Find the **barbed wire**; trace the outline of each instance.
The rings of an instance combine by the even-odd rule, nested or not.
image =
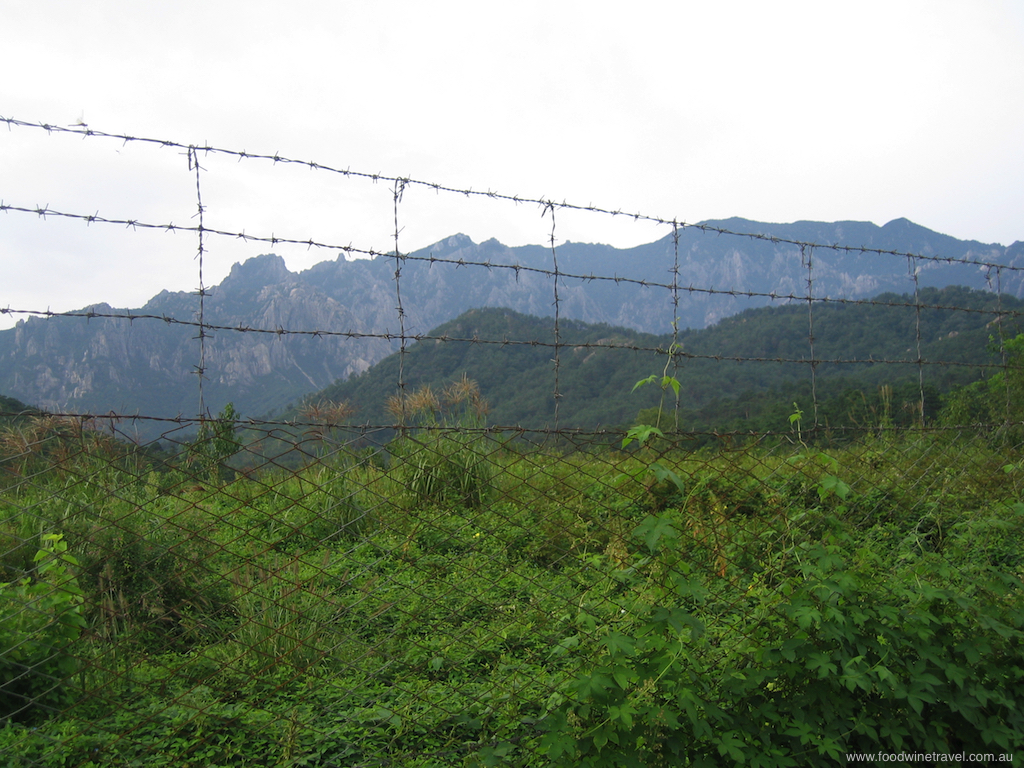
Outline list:
[[[189,150],[188,158],[190,170],[194,170],[197,205],[196,217],[198,221],[196,229],[198,248],[196,257],[198,264],[198,287],[197,294],[199,299],[198,324],[199,362],[194,371],[197,377],[199,409],[200,414],[206,413],[203,385],[206,369],[206,340],[207,336],[205,322],[205,299],[207,292],[204,283],[203,271],[205,250],[204,235],[204,218],[205,208],[202,201],[201,186],[201,169],[198,157],[194,150]]]
[[[997,320],[1021,318],[1024,312],[1003,309],[1000,296],[995,309],[969,308],[921,302],[916,264],[918,260],[979,266],[1001,277],[1003,271],[1024,268],[977,259],[946,257],[893,250],[803,241],[698,224],[642,214],[629,214],[630,218],[671,226],[674,258],[671,283],[627,276],[569,273],[560,269],[555,241],[556,210],[583,210],[618,216],[625,213],[546,199],[460,189],[403,177],[364,173],[286,157],[99,131],[86,126],[62,127],[0,117],[7,125],[92,137],[144,143],[182,150],[195,177],[198,222],[194,225],[158,224],[137,219],[115,218],[52,209],[48,206],[18,206],[0,200],[0,211],[67,218],[84,222],[194,234],[198,239],[199,285],[198,321],[145,313],[80,311],[62,312],[0,308],[0,314],[22,314],[41,317],[93,318],[158,321],[195,328],[199,345],[198,379],[201,418],[204,410],[202,382],[205,372],[205,339],[214,331],[320,338],[376,339],[399,342],[399,391],[405,386],[403,372],[407,343],[428,341],[553,348],[555,423],[557,429],[560,351],[562,347],[617,349],[670,355],[674,367],[687,360],[796,364],[809,366],[816,424],[817,420],[816,372],[819,365],[917,364],[919,373],[922,408],[924,399],[923,374],[924,365],[957,366],[979,369],[1003,369],[1006,365],[924,359],[921,350],[921,310],[926,309],[962,311],[991,315]],[[348,256],[395,259],[394,276],[399,332],[274,328],[206,323],[205,298],[211,293],[203,282],[203,258],[208,235],[276,245],[283,244],[338,251]],[[388,251],[301,238],[261,235],[209,228],[205,226],[200,180],[199,153],[296,165],[391,184],[393,203],[393,248]],[[554,341],[461,337],[448,334],[407,333],[401,286],[402,266],[406,261],[514,271],[517,279],[522,271],[553,279],[554,287]],[[551,215],[550,243],[553,269],[513,263],[440,256],[431,250],[424,255],[400,253],[399,202],[409,185],[426,186],[437,191],[480,196],[516,203],[532,203],[541,207],[542,215]],[[807,302],[809,355],[799,357],[702,354],[679,349],[677,315],[681,292],[693,294],[750,298],[788,303]],[[673,303],[672,342],[670,346],[608,341],[567,344],[561,338],[559,280],[600,281],[669,291]],[[750,238],[795,246],[807,271],[806,293],[728,289],[679,284],[679,233],[688,228],[710,233]],[[917,357],[913,360],[869,357],[827,358],[815,355],[814,304],[858,305],[913,308],[916,319]],[[904,256],[912,267],[914,301],[838,298],[814,295],[814,249]]]
[[[1011,363],[987,363],[911,358],[890,358],[870,356],[866,358],[798,358],[709,354],[690,352],[681,349],[671,352],[671,346],[652,346],[633,343],[619,343],[612,341],[549,342],[538,339],[526,339],[466,337],[447,334],[409,333],[309,330],[252,327],[241,324],[230,326],[178,319],[165,315],[86,311],[66,312],[54,312],[47,310],[26,310],[0,309],[0,314],[24,313],[44,318],[77,317],[92,319],[152,320],[171,324],[205,329],[209,331],[224,331],[261,334],[275,336],[305,336],[315,338],[380,339],[390,341],[405,339],[409,341],[492,345],[501,347],[518,346],[527,347],[611,350],[622,350],[669,355],[681,360],[696,360],[813,365],[817,366],[830,364],[929,365],[980,369],[1017,370]],[[891,304],[912,308],[915,304]],[[934,307],[952,309],[957,307]]]
[[[738,231],[706,223],[688,223],[673,217],[649,215],[638,212],[632,213],[589,205],[583,205],[548,199],[453,187],[407,177],[342,169],[313,161],[290,158],[278,154],[270,155],[204,145],[188,144],[176,141],[109,133],[84,126],[60,126],[21,120],[0,116],[0,121],[11,127],[42,129],[50,133],[66,133],[89,137],[115,139],[127,143],[136,142],[183,150],[236,157],[239,161],[246,159],[270,161],[274,163],[296,165],[392,185],[420,186],[439,192],[501,200],[518,204],[534,204],[542,209],[551,208],[589,212],[684,229],[693,229],[707,233],[745,238],[778,244],[786,244],[801,248],[827,249],[841,252],[884,255],[905,258],[910,257],[927,261],[1024,271],[1024,267],[961,257],[942,256],[896,250],[799,240],[762,233]],[[293,241],[298,245],[308,241]],[[163,225],[152,225],[159,229]]]
[[[658,288],[690,293],[764,299],[787,302],[805,302],[809,300],[807,294],[717,288],[676,284],[623,276],[574,273],[559,270],[558,275],[562,278],[586,282],[603,281],[618,284],[629,284],[645,288]],[[347,255],[355,254],[369,258],[385,257],[396,258],[394,251],[386,251],[307,239],[281,237],[276,235],[260,236],[225,230],[220,230],[203,226],[203,235],[213,235],[274,245],[285,244],[343,252]],[[44,207],[32,208],[12,205],[0,201],[0,212],[10,211],[68,218],[91,223],[115,224],[133,228],[141,228],[198,234],[199,227],[149,223],[133,219],[110,219],[94,214],[69,213]],[[432,254],[422,255],[400,254],[397,258],[401,261],[449,264],[459,267],[470,266],[513,271],[518,276],[522,272],[554,277],[554,270],[515,263],[505,263],[488,260],[480,261],[463,258],[449,258]],[[1022,316],[1024,312],[1011,310],[991,310],[952,306],[893,302],[874,299],[850,299],[841,297],[813,296],[811,301],[847,304],[867,304],[944,309],[1000,315]],[[1016,270],[1024,268],[992,264],[992,268]],[[0,307],[0,313],[8,311]]]
[[[556,216],[554,206],[550,206],[545,209],[544,214],[550,213],[551,221],[550,237],[549,241],[552,257],[553,270],[552,279],[554,298],[553,304],[554,310],[554,356],[553,360],[554,386],[553,398],[554,402],[554,426],[557,431],[559,423],[559,411],[562,395],[559,384],[561,339],[560,334],[560,302],[558,280],[560,275],[556,245]]]

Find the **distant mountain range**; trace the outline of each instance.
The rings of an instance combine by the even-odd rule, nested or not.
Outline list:
[[[272,415],[304,395],[364,371],[396,350],[402,323],[406,334],[423,334],[473,308],[498,307],[541,317],[554,313],[553,255],[548,246],[507,247],[493,239],[479,244],[458,234],[407,256],[400,263],[401,321],[394,256],[323,262],[297,274],[289,271],[280,257],[268,253],[234,266],[229,276],[205,298],[205,323],[234,330],[206,331],[203,393],[207,409],[215,413],[230,400],[244,416]],[[618,326],[637,332],[660,334],[669,332],[675,315],[681,328],[701,329],[748,308],[788,303],[768,296],[807,295],[807,258],[813,259],[813,296],[858,299],[889,291],[902,293],[914,290],[908,269],[917,268],[918,287],[962,286],[1023,296],[1022,272],[1003,270],[996,276],[968,260],[1024,267],[1024,242],[1007,247],[953,239],[900,219],[881,227],[863,222],[768,224],[730,218],[705,224],[768,238],[732,237],[689,227],[652,243],[628,249],[569,242],[557,246],[559,317]],[[131,314],[156,316],[129,320],[99,316],[129,312],[102,304],[86,308],[93,318],[30,318],[0,333],[0,393],[49,409],[93,413],[136,413],[153,416],[195,415],[198,409],[197,376],[199,353],[196,295],[164,291]],[[909,259],[884,253],[802,248],[779,239],[923,254],[952,260]],[[652,284],[671,284],[678,254],[677,293]]]

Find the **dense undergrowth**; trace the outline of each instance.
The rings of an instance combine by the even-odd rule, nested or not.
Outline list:
[[[558,451],[511,442],[480,429],[452,432],[437,418],[395,442],[387,456],[341,450],[324,439],[304,470],[263,469],[233,477],[202,464],[166,469],[93,433],[55,430],[0,459],[0,718],[0,751],[9,766],[466,765],[833,765],[851,752],[1011,753],[1024,749],[1024,472],[1017,453],[994,441],[945,430],[871,434],[838,450],[790,443],[685,452],[650,444],[636,451]]]

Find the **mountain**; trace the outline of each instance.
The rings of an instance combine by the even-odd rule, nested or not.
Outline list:
[[[172,320],[107,318],[103,316],[129,312],[100,303],[82,311],[101,316],[26,320],[0,334],[0,390],[48,409],[71,411],[134,413],[164,417],[198,412],[197,370],[200,361],[197,326],[172,322],[196,320],[196,296],[164,291],[133,313]],[[341,337],[281,336],[271,333],[206,330],[204,400],[215,410],[232,400],[250,416],[284,406],[297,395],[364,368],[392,351],[392,345],[384,339],[350,339]],[[373,322],[288,270],[280,256],[264,255],[235,266],[228,277],[205,297],[205,322],[214,325],[263,329],[346,329],[357,333],[377,331]]]
[[[994,311],[1024,312],[1024,300],[953,287],[920,290],[920,302],[937,308],[914,308],[914,295],[882,294],[873,304],[827,304],[815,308],[814,337],[816,396],[824,402],[852,389],[874,396],[881,385],[896,385],[898,410],[920,402],[919,373],[929,397],[927,418],[936,415],[938,394],[976,379],[984,372],[979,366],[999,362],[988,341],[995,330]],[[502,309],[474,309],[430,331],[430,339],[412,345],[402,359],[395,353],[364,372],[307,397],[306,403],[345,403],[354,410],[353,423],[384,426],[396,420],[386,409],[386,400],[397,392],[400,364],[407,394],[427,385],[437,394],[464,375],[476,381],[490,407],[489,424],[513,428],[541,429],[554,427],[555,377],[552,346],[531,344],[535,339],[550,343],[554,337],[553,321]],[[683,331],[677,337],[683,354],[669,373],[679,379],[683,423],[690,429],[783,429],[795,398],[810,412],[811,356],[806,305],[749,309],[708,328]],[[631,424],[640,410],[657,407],[661,394],[657,385],[632,391],[636,381],[663,371],[672,336],[647,334],[621,327],[570,321],[560,324],[559,377],[559,425],[593,429]],[[1003,332],[1010,337],[1024,330],[1020,318],[1005,321]],[[847,408],[841,404],[832,424],[847,418]],[[924,366],[917,365],[917,334]],[[511,343],[476,343],[472,340],[506,341]],[[775,421],[761,418],[767,409]]]
[[[198,367],[203,367],[203,398],[207,411],[216,412],[230,400],[244,416],[271,415],[303,395],[365,370],[399,348],[398,333],[422,334],[474,307],[501,307],[541,317],[554,313],[553,255],[545,246],[507,247],[493,239],[479,244],[457,234],[400,260],[401,319],[394,256],[349,260],[343,255],[293,274],[278,255],[264,254],[237,265],[220,285],[206,291],[204,322],[226,328],[206,330],[202,363],[196,321],[198,300],[194,294],[163,292],[132,314],[149,316],[130,319],[102,317],[129,313],[102,303],[83,310],[91,317],[30,318],[0,333],[0,392],[52,410],[139,414],[168,417],[199,412]],[[568,242],[557,247],[559,317],[625,327],[633,332],[665,333],[677,316],[680,329],[701,329],[750,307],[787,304],[766,294],[806,296],[809,258],[813,260],[813,295],[860,299],[886,291],[905,292],[914,289],[906,256],[804,247],[777,240],[824,243],[945,257],[954,261],[914,259],[919,288],[959,285],[1022,296],[1024,287],[1018,272],[1009,268],[992,274],[962,260],[983,260],[1010,266],[1024,265],[1024,242],[1007,247],[953,239],[899,219],[881,227],[862,222],[770,224],[730,219],[705,224],[777,239],[736,237],[690,227],[651,243],[628,249]],[[670,284],[678,253],[678,292],[652,285]]]
[[[680,230],[677,245],[671,234],[653,243],[622,250],[569,242],[558,248],[559,271],[581,275],[601,275],[671,284],[676,252],[679,259],[679,324],[681,328],[703,328],[746,308],[776,304],[767,294],[803,297],[808,293],[808,258],[813,264],[812,294],[817,297],[860,299],[886,292],[903,293],[914,289],[907,257],[884,253],[860,252],[858,248],[919,254],[930,258],[915,261],[919,287],[962,286],[1024,296],[1024,275],[1011,268],[997,275],[964,261],[993,263],[1015,267],[1024,267],[1024,241],[1007,247],[960,240],[928,230],[905,219],[897,219],[881,227],[865,222],[769,224],[733,218],[703,222],[700,227]],[[565,279],[574,299],[584,291],[591,303],[578,300],[566,314],[586,321],[619,324],[650,332],[665,332],[673,315],[673,293],[610,280],[592,284],[585,279]],[[519,258],[551,267],[551,249],[533,246],[511,249]],[[792,242],[830,244],[841,248],[802,248]],[[739,237],[720,234],[717,230],[746,233],[756,237]],[[548,316],[550,309],[538,313],[524,307],[523,311]]]

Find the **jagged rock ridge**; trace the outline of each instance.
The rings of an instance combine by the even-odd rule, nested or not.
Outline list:
[[[320,335],[215,331],[205,339],[203,394],[206,408],[214,413],[230,400],[246,416],[275,412],[302,395],[367,368],[398,348],[395,338],[347,338],[347,334],[422,334],[473,307],[505,307],[527,314],[550,317],[554,310],[554,277],[538,270],[552,270],[552,249],[542,246],[507,247],[493,239],[479,244],[457,234],[399,261],[387,256],[349,261],[343,255],[299,273],[289,272],[282,258],[268,253],[239,264],[205,299],[204,319],[208,324],[276,331],[321,331]],[[632,249],[568,242],[558,247],[560,317],[664,334],[677,316],[680,328],[703,328],[747,308],[773,303],[769,298],[748,293],[806,296],[810,258],[813,295],[859,299],[887,291],[913,291],[910,268],[915,268],[919,287],[960,285],[1024,295],[1021,273],[1010,269],[993,274],[975,265],[798,246],[766,240],[726,236],[691,228]],[[158,416],[195,415],[199,405],[197,371],[200,361],[197,327],[146,319],[128,320],[96,318],[29,319],[0,334],[0,392],[46,408],[73,411],[136,413]],[[731,219],[706,223],[737,231],[766,234],[785,239],[902,251],[960,259],[986,260],[1014,267],[1024,264],[1024,242],[1007,247],[957,240],[900,219],[881,227],[861,222],[770,224]],[[198,305],[195,295],[163,291],[136,312],[194,322]],[[678,257],[677,291],[600,277],[670,284]],[[397,309],[396,268],[400,270],[402,319]],[[103,304],[90,308],[98,314],[125,313]]]

